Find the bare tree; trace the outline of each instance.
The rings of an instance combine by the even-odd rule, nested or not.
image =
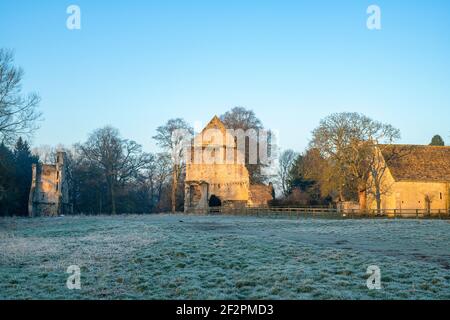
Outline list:
[[[40,161],[41,162],[47,164],[55,164],[56,162],[57,152],[61,151],[66,153],[68,155],[72,155],[76,151],[71,147],[67,147],[59,143],[56,147],[48,145],[41,145],[32,149],[32,154],[38,157]]]
[[[0,142],[8,144],[14,142],[19,135],[24,136],[30,136],[37,128],[36,122],[41,118],[41,114],[37,109],[40,101],[40,97],[34,93],[26,95],[22,94],[22,90],[21,83],[24,73],[22,69],[14,66],[14,56],[12,51],[4,49],[0,49]]]
[[[123,139],[121,138],[118,130],[109,126],[107,126],[93,132],[85,143],[78,146],[83,156],[102,169],[108,188],[111,204],[111,213],[116,214],[116,188],[119,184],[123,184],[129,179],[137,176],[138,172],[148,164],[149,159],[149,155],[143,152],[141,146],[134,141]]]
[[[412,150],[410,146],[404,145],[375,145],[373,149],[372,155],[369,159],[369,166],[370,174],[367,186],[367,194],[371,196],[375,199],[378,213],[380,213],[382,196],[390,194],[393,183],[386,179],[386,173],[389,166],[393,162],[398,160],[401,158],[410,154]]]
[[[171,200],[172,212],[176,213],[176,203],[178,184],[183,166],[185,163],[184,155],[185,149],[185,144],[189,141],[193,134],[193,128],[184,120],[180,118],[168,120],[166,124],[157,128],[157,133],[153,138],[162,149],[171,154],[172,166],[172,177]]]
[[[32,149],[32,154],[38,157],[40,161],[41,162],[47,164],[55,164],[56,160],[56,148],[49,145],[41,145]]]
[[[426,213],[430,214],[431,212],[431,205],[435,198],[435,194],[432,194],[428,192],[427,192],[423,194],[426,208],[425,206]]]
[[[253,110],[249,110],[239,106],[228,111],[220,117],[222,122],[224,123],[227,128],[237,129],[241,129],[245,131],[249,129],[263,129],[262,122],[256,116]]]
[[[342,195],[343,185],[350,184],[357,189],[360,207],[363,211],[367,209],[367,182],[370,172],[370,162],[373,156],[373,146],[382,143],[391,143],[400,137],[399,130],[390,125],[375,121],[359,113],[337,113],[329,116],[321,121],[319,127],[313,131],[313,138],[311,142],[311,146],[318,149],[324,157],[329,160],[339,179],[340,194]]]
[[[303,184],[310,185],[312,180],[318,188],[320,192],[320,196],[323,198],[329,197],[336,198],[336,190],[339,190],[339,186],[338,182],[340,181],[338,174],[334,169],[329,160],[324,158],[318,149],[310,148],[305,151],[306,152],[297,159],[296,167],[297,175],[303,180]],[[346,194],[345,190],[341,193]]]
[[[293,151],[293,150],[289,149],[282,152],[279,158],[279,165],[277,174],[279,183],[284,197],[288,197],[290,190],[290,173],[296,159],[298,155]]]
[[[161,153],[157,155],[156,171],[154,176],[155,180],[156,202],[159,204],[161,200],[164,186],[167,182],[171,174],[171,160],[169,154]]]
[[[163,190],[171,175],[172,169],[170,157],[167,153],[160,153],[158,154],[150,154],[148,163],[145,170],[142,175],[142,179],[147,191],[149,197],[150,205],[152,212],[156,209],[159,208]]]
[[[243,107],[237,106],[219,117],[227,129],[232,129],[236,130],[240,129],[245,132],[251,129],[255,130],[255,132],[264,129],[261,119],[257,118],[253,110],[248,110]],[[266,181],[266,177],[263,173],[263,169],[267,169],[268,165],[261,163],[259,156],[259,152],[262,141],[259,141],[260,137],[246,137],[245,156],[245,163],[252,183],[261,183]],[[251,164],[249,160],[250,158],[250,144],[255,142],[258,155],[257,164]],[[272,132],[269,131],[267,135],[267,150],[270,154],[275,147],[273,140]]]

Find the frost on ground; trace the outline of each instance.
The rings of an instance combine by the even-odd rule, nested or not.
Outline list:
[[[24,219],[0,218],[0,299],[450,299],[450,222],[437,220],[352,220],[304,218],[300,219],[222,216],[149,215],[142,216],[127,216],[71,217]],[[366,270],[372,264],[381,268],[382,290],[369,290],[366,285]],[[81,290],[66,289],[67,269],[71,264],[81,267]]]

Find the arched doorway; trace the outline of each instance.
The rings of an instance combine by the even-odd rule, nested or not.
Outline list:
[[[214,194],[212,195],[211,196],[209,200],[209,207],[221,207],[222,204],[220,198],[216,196]]]

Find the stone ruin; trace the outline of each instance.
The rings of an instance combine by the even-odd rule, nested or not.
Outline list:
[[[71,214],[73,211],[73,207],[70,201],[69,196],[68,170],[65,152],[57,152],[56,162],[54,165],[48,164],[33,164],[32,169],[32,180],[29,199],[29,214],[31,217],[42,216],[57,216],[67,214]]]
[[[184,209],[186,213],[208,213],[212,207],[219,207],[223,209],[237,209],[249,206],[256,207],[267,207],[269,201],[273,199],[273,189],[272,185],[257,184],[251,184],[248,171],[244,163],[240,163],[236,161],[229,163],[225,161],[220,163],[198,163],[191,161],[186,164],[185,195],[185,202]],[[203,130],[199,135],[195,137],[191,149],[191,156],[200,153],[202,158],[204,152],[211,152],[211,149],[220,155],[225,155],[225,149],[233,150],[236,159],[238,152],[237,144],[235,139],[227,137],[228,133],[225,126],[219,118],[215,116]],[[223,139],[218,139],[218,141],[214,141],[214,137],[207,133],[208,129],[217,130],[222,135]]]

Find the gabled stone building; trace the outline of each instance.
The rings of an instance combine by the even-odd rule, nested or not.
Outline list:
[[[446,211],[450,210],[450,146],[407,145],[380,145],[377,150],[381,155],[380,160],[386,169],[381,180],[381,210],[393,210],[404,211],[420,209],[422,211],[427,212],[439,210]],[[368,201],[368,208],[374,210],[378,208],[376,202],[373,198]]]
[[[32,171],[32,180],[29,199],[29,216],[56,216],[64,214],[71,214],[73,209],[69,199],[69,188],[67,176],[68,170],[66,160],[66,154],[63,152],[58,152],[56,162],[54,165],[44,164],[33,164]]]
[[[186,166],[185,193],[185,203],[184,208],[186,213],[206,213],[212,207],[233,208],[242,208],[248,206],[267,206],[272,197],[273,190],[271,185],[257,184],[259,185],[250,184],[249,174],[244,162],[238,162],[239,157],[243,156],[238,149],[236,139],[227,131],[225,126],[216,115],[201,132],[193,140],[190,158]],[[231,149],[232,161],[227,158]]]

